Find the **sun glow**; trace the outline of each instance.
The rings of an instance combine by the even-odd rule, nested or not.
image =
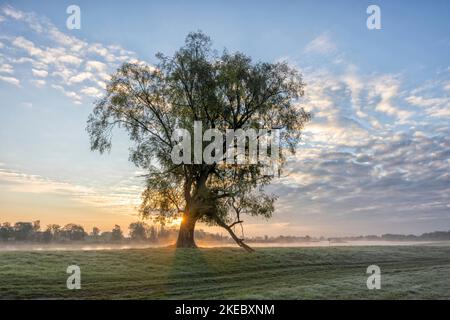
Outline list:
[[[184,220],[183,217],[180,217],[173,219],[170,224],[170,225],[175,226],[180,226]]]

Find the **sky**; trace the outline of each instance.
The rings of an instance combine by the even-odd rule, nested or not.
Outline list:
[[[300,104],[314,115],[306,127],[295,157],[288,162],[285,176],[274,180],[269,189],[279,196],[274,217],[268,221],[254,218],[246,220],[246,235],[292,235],[331,236],[394,233],[417,233],[450,229],[450,26],[449,1],[218,1],[0,1],[0,222],[41,220],[41,224],[77,222],[90,230],[94,225],[107,232],[117,223],[125,230],[129,223],[139,219],[136,209],[143,186],[142,173],[128,161],[129,142],[122,132],[115,133],[111,154],[102,155],[90,151],[89,138],[85,130],[87,118],[95,100],[101,97],[110,74],[124,62],[137,61],[154,64],[157,51],[169,55],[182,45],[187,34],[201,29],[213,39],[215,49],[244,52],[256,61],[286,61],[300,70],[306,83],[305,94]],[[381,11],[381,29],[369,30],[366,25],[367,6],[377,4]],[[81,8],[81,29],[68,29],[66,8],[73,3]]]

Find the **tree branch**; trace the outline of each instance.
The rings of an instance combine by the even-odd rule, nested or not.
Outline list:
[[[248,252],[254,252],[255,250],[246,244],[245,244],[243,239],[238,238],[231,228],[222,220],[216,215],[213,216],[215,217],[213,217],[217,224],[227,230],[233,239],[237,244]]]

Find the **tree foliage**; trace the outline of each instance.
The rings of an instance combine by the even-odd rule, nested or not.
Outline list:
[[[239,244],[243,245],[242,239],[237,238],[233,231],[234,226],[243,222],[241,215],[245,214],[270,218],[274,210],[275,195],[264,193],[264,187],[270,183],[274,176],[264,175],[264,164],[228,164],[223,162],[194,164],[174,164],[171,158],[171,152],[177,141],[172,140],[175,129],[185,129],[193,134],[193,121],[201,121],[204,129],[217,129],[224,133],[226,129],[280,129],[281,150],[279,163],[281,169],[287,152],[294,153],[304,125],[311,117],[298,103],[303,93],[304,84],[300,73],[285,62],[270,63],[256,62],[242,53],[229,53],[225,50],[221,55],[212,49],[210,38],[200,32],[188,34],[184,45],[173,56],[157,55],[159,63],[154,67],[139,63],[125,63],[112,75],[103,98],[97,102],[88,120],[87,130],[90,136],[92,150],[103,152],[110,150],[113,128],[120,127],[126,130],[132,143],[130,150],[130,160],[138,167],[146,170],[146,187],[142,195],[141,213],[143,217],[153,217],[163,222],[182,214],[185,224],[195,225],[196,220],[221,226],[228,230]]]

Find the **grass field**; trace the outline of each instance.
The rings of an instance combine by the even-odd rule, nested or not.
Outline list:
[[[0,252],[0,298],[27,299],[217,299],[386,299],[450,299],[450,246],[391,246],[387,247],[272,248],[259,248],[255,254],[249,254],[239,249],[221,248],[193,250],[189,249],[179,250],[163,248],[98,251],[84,251]],[[73,264],[80,266],[82,289],[69,291],[66,286],[66,267]],[[366,286],[366,267],[376,263],[381,269],[381,290],[368,290]]]

